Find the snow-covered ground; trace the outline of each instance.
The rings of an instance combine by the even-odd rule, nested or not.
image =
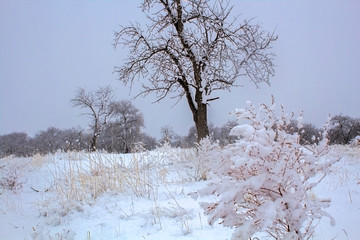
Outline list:
[[[0,240],[29,239],[174,239],[230,239],[234,230],[219,224],[209,225],[200,203],[215,200],[216,196],[199,197],[197,191],[206,187],[209,180],[204,180],[203,167],[195,157],[195,151],[175,149],[164,147],[151,152],[122,155],[99,153],[60,153],[44,156],[36,156],[29,158],[0,158]],[[360,147],[332,146],[328,157],[339,157],[340,161],[332,166],[332,170],[315,189],[314,197],[331,198],[331,204],[327,211],[335,218],[336,224],[332,226],[327,218],[322,219],[316,228],[313,239],[360,239]]]

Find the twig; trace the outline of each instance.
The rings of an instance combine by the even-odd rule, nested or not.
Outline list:
[[[30,187],[33,191],[37,192],[41,192],[40,191],[32,187]]]

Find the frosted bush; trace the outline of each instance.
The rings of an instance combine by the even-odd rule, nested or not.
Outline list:
[[[192,162],[194,163],[195,172],[194,176],[196,181],[202,180],[206,180],[209,172],[209,161],[211,157],[211,152],[216,152],[219,147],[217,143],[211,143],[211,139],[208,137],[201,140],[200,143],[196,144],[198,155]]]
[[[298,134],[290,135],[285,132],[287,126],[294,116],[284,114],[283,107],[279,118],[275,113],[275,105],[268,106],[263,104],[257,108],[249,101],[246,108],[233,111],[239,123],[245,123],[233,128],[231,134],[238,136],[239,140],[235,144],[229,145],[220,151],[207,153],[211,163],[211,169],[216,176],[208,186],[199,193],[203,195],[209,195],[216,194],[218,201],[210,203],[202,203],[211,224],[218,223],[231,227],[237,227],[232,238],[237,239],[250,239],[256,236],[261,236],[276,239],[308,239],[312,234],[316,225],[314,221],[326,216],[333,220],[324,210],[329,205],[330,199],[317,199],[312,190],[323,178],[335,160],[327,160],[320,157],[327,151],[327,143],[325,139],[317,145],[300,146]]]

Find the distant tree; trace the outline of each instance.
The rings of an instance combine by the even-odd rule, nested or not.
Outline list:
[[[340,114],[341,115],[336,115],[330,119],[329,126],[327,132],[330,144],[349,144],[355,137],[360,135],[360,119],[356,118],[353,118],[349,116],[345,116]]]
[[[120,140],[118,136],[119,128],[117,125],[112,122],[108,122],[104,127],[100,135],[99,135],[97,147],[99,149],[104,150],[110,153],[113,152],[121,152],[121,145]]]
[[[219,127],[215,126],[215,125],[210,123],[209,126],[210,139],[217,142],[222,146],[224,146],[231,143],[234,143],[237,137],[229,135],[231,129],[237,125],[236,121],[227,121],[223,126]],[[183,142],[182,146],[185,147],[195,147],[197,140],[197,132],[195,126],[193,126],[188,130],[188,134],[183,138]]]
[[[224,124],[220,129],[220,132],[218,137],[219,143],[220,145],[224,146],[228,144],[234,143],[237,138],[238,137],[230,135],[230,131],[236,126],[239,124],[237,122],[233,120],[234,121],[229,121]]]
[[[317,144],[322,140],[323,136],[323,129],[317,127],[310,123],[304,123],[302,128],[300,132],[300,144],[304,145],[307,144]]]
[[[0,158],[5,157],[11,155],[13,155],[19,157],[25,157],[31,155],[30,139],[26,133],[20,132],[15,132],[10,134],[2,135],[0,137]]]
[[[301,145],[313,144],[317,144],[321,141],[323,137],[322,132],[323,134],[323,130],[317,127],[310,123],[308,123],[300,124],[300,128],[298,122],[299,121],[293,120],[287,126],[286,132],[290,134],[298,133],[300,142]]]
[[[84,147],[85,147],[83,142],[84,136],[83,130],[81,129],[71,128],[69,129],[61,130],[59,138],[61,139],[61,145],[60,149],[64,151],[78,151],[84,149]]]
[[[185,146],[188,147],[194,147],[196,142],[197,142],[197,133],[196,128],[197,127],[193,126],[189,128],[188,133],[184,138],[185,138],[184,143],[185,141]]]
[[[232,8],[229,3],[222,0],[213,2],[209,0],[143,0],[141,5],[144,12],[150,22],[144,31],[138,24],[122,27],[115,34],[115,41],[114,46],[123,45],[129,49],[128,61],[122,67],[114,68],[119,75],[119,79],[125,84],[131,84],[138,78],[148,78],[147,83],[142,83],[143,87],[139,94],[145,96],[151,93],[155,93],[159,101],[170,95],[175,98],[181,98],[185,96],[193,117],[196,129],[198,141],[209,135],[207,109],[209,102],[220,98],[213,95],[216,90],[230,90],[231,87],[238,86],[236,82],[240,77],[249,78],[257,87],[260,82],[269,83],[270,77],[274,75],[274,54],[270,52],[273,42],[277,40],[277,36],[263,30],[259,24],[254,24],[250,19],[239,23],[238,18],[231,17]]]
[[[84,115],[90,116],[91,120],[90,127],[93,132],[90,145],[91,151],[96,151],[98,137],[106,124],[108,119],[112,112],[111,104],[113,100],[113,93],[110,87],[109,86],[105,87],[100,87],[97,91],[93,92],[87,92],[85,89],[81,88],[78,89],[75,96],[71,101],[72,105],[76,107],[84,108],[88,110]]]
[[[147,150],[152,150],[156,148],[157,144],[157,140],[153,137],[150,136],[150,135],[143,133],[141,133],[140,138],[140,140],[143,145],[143,147]]]
[[[220,137],[220,129],[219,127],[214,125],[213,123],[209,123],[208,125],[209,129],[209,133],[210,139],[215,140],[213,141],[218,141]]]
[[[93,132],[85,131],[83,130],[80,136],[81,136],[79,143],[80,145],[80,150],[84,150],[87,151],[91,150],[91,141],[93,137]]]
[[[46,154],[50,153],[54,153],[58,150],[60,150],[63,144],[64,143],[61,135],[62,131],[59,129],[54,127],[50,127],[46,130],[43,130],[37,133],[33,139],[32,142],[32,146],[34,149],[35,153]]]
[[[72,128],[63,130],[53,127],[49,127],[48,129],[39,131],[33,138],[29,137],[26,133],[17,133],[17,132],[5,135],[0,136],[0,158],[6,156],[13,155],[19,157],[27,157],[32,156],[37,153],[42,154],[54,153],[59,150],[64,151],[78,151],[86,149],[87,150],[89,149],[88,144],[90,138],[88,134],[81,129]]]
[[[144,126],[144,118],[142,113],[129,101],[123,100],[124,101],[112,102],[110,106],[111,110],[111,120],[104,129],[104,131],[101,137],[101,141],[107,151],[113,152],[113,151],[126,153],[130,152],[132,145],[141,140],[141,131]]]
[[[173,127],[169,125],[164,125],[166,126],[161,127],[161,137],[160,142],[163,143],[167,142],[168,143],[172,146],[175,147],[179,147],[181,144],[181,138],[178,134],[177,135],[173,129]]]

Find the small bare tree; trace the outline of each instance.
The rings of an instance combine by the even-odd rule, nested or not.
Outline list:
[[[90,126],[93,132],[92,138],[90,143],[91,151],[96,151],[97,141],[98,137],[101,132],[103,127],[106,125],[108,117],[110,116],[112,112],[111,103],[113,99],[113,93],[110,86],[105,87],[100,87],[97,91],[93,92],[87,92],[85,89],[81,88],[78,89],[75,96],[71,101],[74,107],[86,108],[89,112],[83,114],[88,115],[92,118],[92,122]]]
[[[130,101],[126,100],[121,100],[123,101],[111,102],[112,117],[112,121],[106,126],[102,137],[106,143],[108,142],[107,147],[106,145],[107,150],[113,151],[115,150],[119,152],[126,153],[130,152],[133,145],[140,141],[141,135],[141,131],[144,126],[144,119],[143,115]]]
[[[231,17],[232,8],[229,3],[222,0],[213,1],[207,0],[143,0],[141,6],[149,21],[150,22],[144,31],[139,24],[132,24],[128,26],[122,26],[119,31],[115,33],[115,41],[114,46],[122,45],[128,48],[130,53],[126,63],[122,66],[114,69],[119,75],[119,79],[126,84],[132,84],[134,80],[141,77],[148,78],[148,82],[142,84],[142,89],[138,95],[145,95],[155,92],[158,101],[168,96],[175,98],[186,97],[188,105],[192,113],[197,132],[198,141],[209,135],[207,112],[208,103],[220,97],[212,95],[217,90],[229,90],[234,86],[238,86],[235,82],[240,77],[248,77],[257,87],[260,82],[269,83],[269,78],[274,75],[274,67],[273,63],[274,55],[270,50],[272,44],[277,38],[274,33],[264,32],[259,24],[252,24],[252,20],[246,20],[239,22],[237,17]]]

